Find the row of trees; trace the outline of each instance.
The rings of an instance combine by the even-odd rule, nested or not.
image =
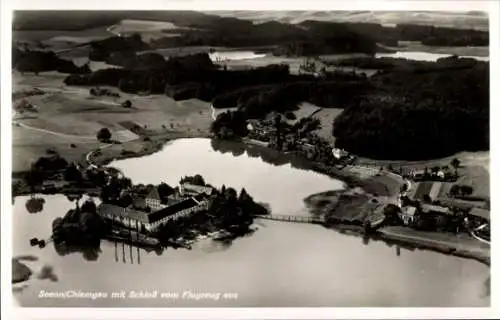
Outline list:
[[[452,196],[471,196],[474,190],[472,186],[465,185],[461,185],[455,184],[450,189],[449,194]]]

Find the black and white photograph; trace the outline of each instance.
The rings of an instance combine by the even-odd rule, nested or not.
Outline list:
[[[11,38],[1,46],[11,57],[7,66],[2,59],[2,71],[9,74],[8,91],[2,91],[2,127],[5,109],[9,109],[11,136],[9,178],[10,195],[2,200],[2,218],[8,214],[11,246],[11,280],[3,291],[11,291],[13,304],[20,308],[452,308],[491,307],[490,199],[490,40],[490,14],[485,10],[461,10],[449,1],[449,10],[365,10],[359,9],[289,10],[283,1],[278,10],[164,9],[124,10],[117,1],[112,9],[12,10]]]

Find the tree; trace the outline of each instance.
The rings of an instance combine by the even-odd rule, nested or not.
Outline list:
[[[365,220],[363,224],[363,226],[364,234],[367,235],[371,233],[372,232],[372,228],[371,224],[369,220]]]
[[[464,196],[470,196],[473,192],[473,188],[470,186],[466,185],[462,185],[460,188],[460,193]]]
[[[127,108],[131,108],[132,106],[132,104],[130,100],[128,100],[124,101],[121,105],[122,107]]]
[[[42,183],[44,179],[44,175],[42,171],[41,171],[33,165],[27,175],[26,180],[32,192],[34,192],[35,187],[41,184],[43,184]]]
[[[460,193],[461,189],[460,191],[460,186],[455,184],[450,188],[449,194],[450,193],[451,196],[456,196]]]
[[[229,202],[234,202],[238,199],[237,198],[238,195],[236,190],[230,187],[225,190],[225,197],[228,201]]]
[[[400,189],[400,193],[402,193],[408,191],[408,185],[407,183],[403,183],[405,184],[401,185]]]
[[[131,179],[126,177],[122,177],[120,180],[120,187],[123,191],[124,190],[131,188],[133,184]]]
[[[451,162],[452,167],[455,169],[455,176],[458,176],[458,169],[460,166],[460,161],[456,158],[454,158]]]
[[[106,142],[110,140],[112,135],[111,134],[110,130],[107,128],[101,128],[97,134],[97,138],[99,141]]]
[[[429,174],[428,169],[426,166],[424,169],[424,175],[423,173],[424,177],[428,177]]]
[[[82,179],[82,174],[75,164],[73,163],[69,165],[68,166],[65,170],[64,175],[64,179],[67,181],[71,181],[80,182]]]
[[[26,201],[25,206],[28,212],[31,213],[37,213],[42,211],[44,206],[45,200],[42,198],[31,198]]]
[[[385,220],[389,222],[390,223],[395,223],[399,222],[400,219],[398,214],[401,210],[399,207],[393,204],[389,204],[384,207],[383,211],[384,217],[385,215]]]
[[[89,199],[85,201],[81,207],[81,210],[82,212],[97,213],[97,209],[96,205],[94,201],[90,199]]]
[[[205,181],[201,175],[198,174],[193,177],[193,184],[202,185],[200,186],[205,186]]]
[[[442,215],[438,215],[435,220],[437,230],[440,231],[444,231],[447,229],[449,220],[446,216]]]

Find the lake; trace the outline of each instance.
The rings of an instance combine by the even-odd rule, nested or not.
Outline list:
[[[210,59],[214,62],[221,61],[223,61],[244,60],[262,58],[266,56],[266,54],[260,54],[250,51],[215,51],[217,52],[210,53],[209,55]]]
[[[490,300],[486,285],[489,281],[490,268],[475,261],[426,251],[400,249],[378,241],[364,241],[360,238],[346,235],[315,225],[256,220],[256,232],[229,245],[203,240],[195,244],[192,250],[168,249],[161,253],[150,252],[102,240],[99,250],[94,252],[57,252],[51,243],[43,249],[28,246],[31,237],[45,238],[49,236],[53,219],[62,215],[75,205],[60,195],[46,196],[43,211],[29,214],[24,205],[29,197],[15,198],[13,218],[13,255],[35,255],[39,261],[24,262],[37,274],[44,265],[53,266],[57,281],[33,279],[17,286],[15,297],[22,306],[37,307],[62,306],[85,307],[268,307],[356,307],[415,306],[444,307],[489,306]],[[323,175],[307,170],[307,166],[299,160],[262,148],[235,143],[217,142],[206,139],[181,139],[168,144],[158,153],[140,158],[117,161],[109,165],[119,168],[136,183],[157,183],[164,181],[175,186],[183,175],[200,174],[210,183],[216,186],[226,185],[239,189],[244,187],[256,201],[266,203],[275,214],[309,215],[302,199],[313,193],[342,188],[342,183]],[[37,298],[41,290],[48,292],[61,292],[72,290],[88,293],[121,291],[158,291],[158,297],[154,298]],[[203,297],[195,293],[209,293]],[[227,294],[217,298],[217,293]]]
[[[376,58],[388,57],[393,58],[404,58],[409,60],[424,61],[436,61],[440,58],[449,57],[452,55],[451,54],[443,53],[419,52],[421,51],[398,51],[394,53],[376,53]],[[482,61],[489,61],[489,56],[459,56],[465,58],[471,58]]]

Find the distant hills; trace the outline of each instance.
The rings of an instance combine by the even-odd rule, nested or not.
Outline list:
[[[286,23],[297,24],[309,20],[336,22],[352,22],[375,23],[385,25],[408,24],[427,25],[463,29],[474,29],[487,31],[489,27],[488,13],[473,11],[466,12],[416,11],[208,11],[204,12],[186,11],[16,11],[13,24],[13,30],[34,30],[38,29],[47,30],[79,30],[91,27],[115,24],[124,19],[137,19],[167,21],[180,25],[197,25],[200,21],[202,25],[229,22],[235,23],[235,19],[241,19],[240,25],[247,25],[249,21],[256,23],[275,21]],[[221,19],[220,17],[228,18],[230,19]]]
[[[310,12],[263,11],[259,12],[237,11],[225,13],[217,12],[204,13],[192,11],[19,11],[14,14],[13,30],[79,30],[83,31],[95,28],[105,28],[127,19],[134,19],[147,25],[147,21],[160,22],[168,22],[172,25],[164,30],[158,30],[159,38],[152,39],[149,44],[153,49],[195,46],[228,47],[274,47],[273,54],[288,56],[311,56],[327,54],[358,53],[374,54],[387,51],[387,46],[397,46],[400,41],[414,41],[431,46],[489,46],[489,32],[477,29],[482,23],[487,22],[487,17],[476,12],[459,14],[447,12],[402,12],[338,11]],[[122,46],[114,47],[124,41],[113,39],[109,48],[97,48],[94,40],[94,56],[102,60],[114,51],[123,51]],[[429,24],[460,24],[461,29],[429,25]],[[137,33],[137,42],[142,42],[140,28],[132,33]],[[474,28],[466,29],[467,23],[472,24]],[[221,13],[229,16],[220,17]]]
[[[463,29],[474,29],[487,31],[489,27],[488,13],[476,11],[463,12],[419,11],[207,11],[206,13],[218,15],[224,17],[234,17],[239,19],[248,20],[258,23],[270,21],[276,21],[295,24],[308,20],[339,22],[354,22],[377,23],[384,25],[405,24],[431,25],[439,27],[445,27]]]

